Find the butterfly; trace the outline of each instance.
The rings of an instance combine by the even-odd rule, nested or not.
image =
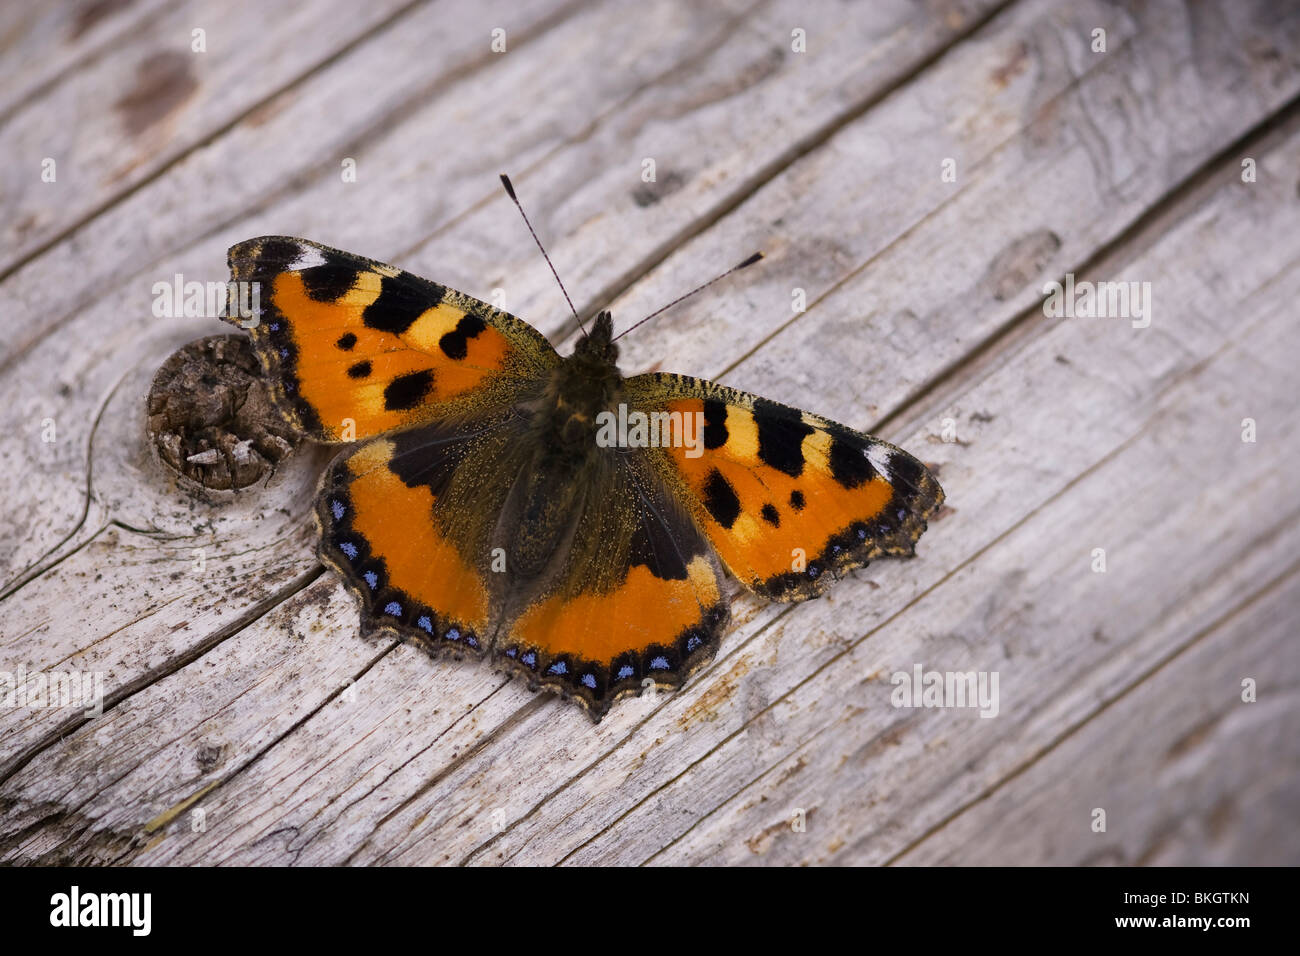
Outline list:
[[[610,313],[602,310],[566,357],[529,323],[477,299],[385,264],[302,239],[270,235],[239,243],[228,251],[233,284],[255,282],[260,296],[255,320],[227,319],[248,329],[276,406],[292,425],[312,440],[345,445],[321,478],[316,505],[320,557],[358,597],[363,632],[389,631],[429,652],[479,656],[577,702],[598,722],[616,700],[652,685],[675,688],[714,657],[730,617],[725,573],[762,598],[789,603],[816,597],[847,572],[881,556],[908,556],[945,496],[925,465],[894,445],[801,410],[711,382],[669,372],[622,376]]]

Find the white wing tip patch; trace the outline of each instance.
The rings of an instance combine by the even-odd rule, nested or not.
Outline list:
[[[311,245],[303,244],[299,246],[299,255],[285,267],[287,271],[300,271],[306,269],[318,267],[326,264],[326,258],[321,250]]]
[[[866,454],[869,462],[875,470],[887,479],[891,477],[893,470],[891,466],[891,461],[893,454],[893,447],[872,441],[867,447]]]

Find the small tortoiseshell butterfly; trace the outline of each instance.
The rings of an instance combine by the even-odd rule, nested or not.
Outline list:
[[[279,410],[308,437],[321,442],[350,442],[322,476],[319,492],[320,555],[359,597],[363,630],[387,629],[435,654],[448,649],[487,657],[579,702],[598,721],[617,698],[642,691],[643,680],[674,688],[714,656],[729,617],[722,568],[763,598],[794,603],[817,596],[844,573],[882,555],[908,556],[944,497],[938,482],[917,459],[896,447],[815,415],[710,382],[665,372],[622,377],[609,312],[601,312],[568,357],[561,357],[539,331],[504,311],[405,271],[302,239],[267,236],[240,243],[228,251],[233,281],[259,283],[260,315],[250,334]]]

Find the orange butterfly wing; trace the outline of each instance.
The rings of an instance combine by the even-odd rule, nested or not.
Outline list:
[[[545,337],[523,321],[478,300],[396,268],[298,238],[263,237],[233,245],[228,254],[233,283],[255,283],[260,314],[245,319],[239,315],[239,304],[247,311],[253,297],[232,285],[228,321],[248,329],[280,411],[308,437],[329,442],[356,440],[436,417],[464,415],[507,400],[521,381],[535,378],[560,360]]]
[[[535,590],[503,628],[497,645],[501,659],[535,685],[544,685],[582,703],[597,721],[618,698],[641,692],[647,684],[673,688],[714,657],[730,615],[723,573],[708,543],[680,503],[673,499],[644,458],[613,452],[590,486],[585,506],[574,527],[573,542],[543,586]]]
[[[491,550],[510,483],[495,478],[512,464],[512,448],[518,448],[517,422],[507,413],[490,420],[456,424],[446,422],[421,425],[373,438],[338,456],[322,477],[317,504],[321,560],[337,570],[360,601],[363,632],[388,629],[434,653],[446,649],[482,654],[490,649],[504,582],[491,572]]]
[[[655,453],[665,479],[691,507],[697,522],[730,572],[747,588],[772,601],[801,601],[821,594],[844,573],[882,555],[908,556],[944,498],[942,488],[923,464],[899,448],[820,417],[746,393],[687,376],[657,373],[631,378],[625,383],[629,404],[647,412],[662,411],[696,417],[704,426],[698,456],[681,443]]]

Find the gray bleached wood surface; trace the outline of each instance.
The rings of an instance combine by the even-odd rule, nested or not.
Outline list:
[[[203,13],[138,0],[97,17],[76,6],[3,13],[0,365],[0,492],[0,670],[104,672],[107,709],[0,709],[0,860],[146,863],[1300,863],[1300,699],[1297,694],[1300,547],[1293,375],[1300,290],[1300,16],[1275,3],[962,2],[945,4],[439,2],[353,6],[314,0],[281,17],[245,3]],[[177,484],[145,446],[144,402],[154,370],[181,344],[225,328],[215,321],[153,318],[151,284],[174,275],[223,280],[226,246],[259,233],[297,234],[388,261],[485,298],[502,288],[509,308],[561,342],[575,331],[557,290],[495,177],[508,170],[580,309],[631,321],[759,247],[767,261],[625,338],[623,367],[700,374],[816,411],[901,444],[938,468],[949,502],[909,562],[879,561],[805,606],[774,606],[739,595],[718,659],[679,691],[624,701],[597,727],[572,706],[472,663],[435,662],[395,642],[359,638],[355,605],[315,560],[310,496],[329,453],[304,446],[263,487],[199,498]],[[1070,272],[1083,279],[1151,282],[1152,322],[1044,316],[1043,284]],[[891,674],[925,669],[1000,674],[999,713],[891,707]],[[208,53],[190,52],[193,28],[206,30]],[[57,159],[57,182],[40,181],[45,156]],[[343,158],[357,160],[357,183],[340,179]],[[643,158],[656,160],[657,182],[641,182]],[[490,51],[495,27],[506,29],[507,52]]]

